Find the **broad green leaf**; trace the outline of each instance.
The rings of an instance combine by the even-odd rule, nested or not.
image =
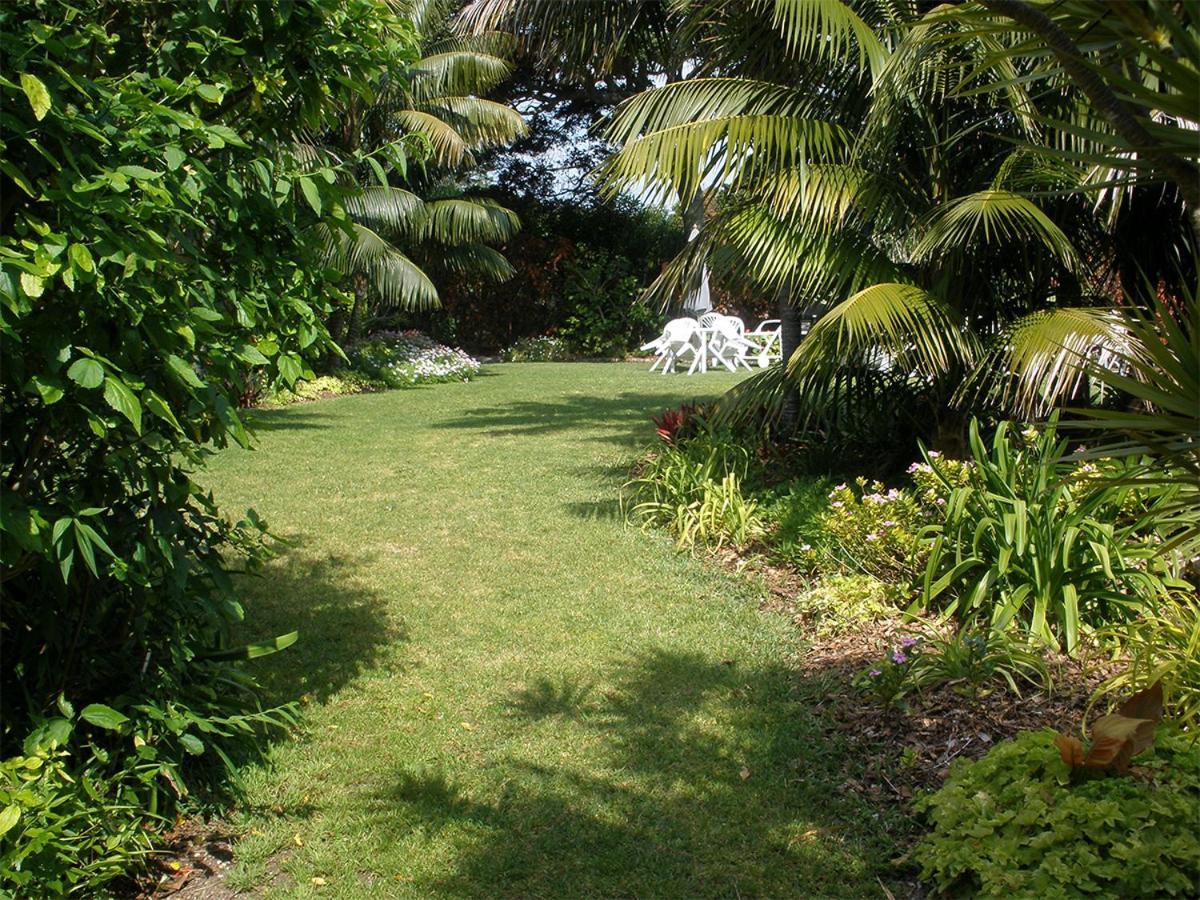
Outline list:
[[[72,243],[68,251],[68,256],[72,264],[77,268],[88,273],[92,273],[95,267],[93,258],[89,250],[85,245],[77,243]]]
[[[47,405],[51,405],[62,399],[64,392],[61,385],[53,381],[34,376],[29,382]]]
[[[197,88],[196,93],[204,100],[211,103],[218,103],[222,100],[223,93],[218,86],[211,84],[202,84]]]
[[[315,213],[320,217],[322,210],[322,205],[319,191],[311,179],[307,177],[302,177],[299,182],[301,190],[306,200]]]
[[[167,166],[170,171],[176,171],[186,161],[187,156],[180,148],[170,144],[165,150],[164,153]]]
[[[73,705],[66,698],[64,694],[60,693],[56,701],[56,704],[61,713],[68,719],[74,718],[75,712]]]
[[[147,389],[142,396],[144,405],[151,413],[169,424],[179,433],[183,433],[183,428],[165,400],[152,390]]]
[[[279,357],[278,362],[278,366],[280,374],[290,387],[302,376],[303,368],[300,358],[293,354],[288,353]]]
[[[94,359],[84,357],[75,361],[69,368],[67,372],[68,377],[84,388],[92,389],[99,387],[103,384],[105,376],[103,366]]]
[[[117,168],[117,172],[132,178],[139,180],[154,180],[160,178],[162,173],[154,171],[139,165],[124,165]]]
[[[205,749],[204,743],[200,739],[193,735],[186,733],[180,736],[180,742],[187,752],[194,755],[202,755]]]
[[[80,717],[84,720],[97,727],[109,730],[114,730],[130,720],[127,716],[108,706],[101,704],[89,704],[80,713]]]
[[[14,804],[6,807],[0,813],[0,837],[16,826],[21,816],[20,808]]]
[[[191,365],[176,355],[169,355],[167,358],[167,363],[172,372],[177,376],[186,384],[191,387],[200,388],[205,385],[196,374]]]
[[[23,291],[30,299],[37,299],[41,297],[44,291],[44,279],[40,277],[27,273],[20,274],[20,284]]]
[[[51,108],[52,104],[50,94],[44,83],[34,75],[27,73],[21,73],[20,78],[21,86],[31,105],[36,120],[42,121]]]
[[[138,399],[119,377],[109,373],[105,380],[104,395],[106,402],[129,420],[138,434],[142,432],[142,406]]]

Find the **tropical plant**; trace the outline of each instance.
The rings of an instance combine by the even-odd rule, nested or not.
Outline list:
[[[924,636],[921,643],[922,650],[911,669],[908,680],[911,687],[918,690],[928,687],[946,684],[964,692],[973,699],[987,694],[987,685],[1000,680],[1016,695],[1021,695],[1017,680],[1041,690],[1049,690],[1052,678],[1041,654],[1016,642],[1003,632],[979,627],[969,620],[948,636],[932,633]]]
[[[1057,390],[1035,398],[1041,412],[1077,391],[1084,367],[1076,356],[1063,369],[1061,347],[1109,348],[1121,340],[1120,320],[1096,305],[1112,304],[1104,275],[1081,264],[1084,258],[1111,259],[1117,254],[1108,219],[1082,198],[1090,168],[1038,153],[1044,139],[1032,111],[1057,117],[1078,98],[1070,89],[1032,96],[1022,83],[1031,65],[1021,54],[997,59],[1006,39],[959,20],[954,6],[924,14],[899,4],[764,2],[740,18],[731,4],[695,4],[690,27],[708,39],[699,75],[644,92],[623,105],[607,130],[618,149],[603,173],[612,190],[643,189],[659,197],[687,198],[699,183],[717,184],[723,200],[720,209],[652,289],[652,296],[675,296],[702,265],[781,297],[784,312],[799,303],[824,312],[801,345],[784,329],[787,377],[768,372],[741,388],[735,398],[778,415],[839,429],[871,409],[879,416],[877,428],[894,425],[898,409],[911,417],[903,425],[958,450],[965,410],[1014,409],[1000,394],[975,390],[991,373],[1017,366],[1037,375],[1047,357],[1059,359]],[[1177,196],[1159,197],[1160,216],[1179,218]],[[899,398],[920,398],[918,416]],[[1128,220],[1133,205],[1116,209],[1115,219]],[[1129,185],[1129,199],[1152,189]]]
[[[327,258],[337,269],[351,276],[356,296],[347,316],[334,322],[335,337],[357,338],[372,301],[412,309],[438,305],[438,293],[431,275],[448,274],[503,281],[514,270],[491,245],[508,241],[520,226],[515,214],[489,199],[468,195],[455,175],[473,164],[475,152],[513,140],[525,132],[524,121],[515,110],[482,97],[509,74],[512,65],[503,58],[506,42],[497,36],[470,39],[447,34],[448,4],[443,0],[406,0],[396,5],[420,36],[420,50],[405,70],[383,76],[371,98],[353,97],[341,113],[341,122],[319,137],[309,153],[319,159],[354,153],[362,155],[341,202],[350,219],[338,228],[323,228]],[[418,172],[396,148],[425,146],[427,158]]]
[[[1122,651],[1129,659],[1129,668],[1108,679],[1098,688],[1093,703],[1117,694],[1161,684],[1166,715],[1182,727],[1193,730],[1200,724],[1200,601],[1187,593],[1174,593],[1154,606],[1144,609],[1138,619],[1125,625],[1106,630],[1102,636],[1118,640]]]
[[[997,630],[1020,629],[1034,639],[1074,652],[1087,630],[1134,618],[1144,606],[1158,601],[1175,582],[1171,567],[1156,554],[1155,509],[1139,506],[1136,488],[1085,472],[1073,475],[1065,441],[1059,437],[1055,419],[1043,430],[1029,429],[1025,435],[1012,436],[1007,422],[998,426],[989,446],[983,442],[977,421],[970,424],[971,462],[966,483],[956,487],[951,474],[943,472],[936,457],[926,461],[950,491],[942,521],[925,529],[930,545],[920,604],[963,617],[981,616]]]
[[[932,829],[911,854],[922,878],[942,893],[992,897],[1009,896],[1069,897],[1083,892],[1123,897],[1189,896],[1200,878],[1200,840],[1192,823],[1200,788],[1200,746],[1186,736],[1160,733],[1154,749],[1137,760],[1146,777],[1099,778],[1071,785],[1071,771],[1054,744],[1053,731],[1032,731],[998,744],[979,761],[957,760],[941,790],[918,800],[915,807],[929,819]]]

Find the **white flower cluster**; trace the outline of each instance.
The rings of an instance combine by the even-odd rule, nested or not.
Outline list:
[[[354,369],[370,378],[380,381],[391,387],[405,387],[420,384],[454,381],[467,381],[479,371],[480,363],[460,349],[448,347],[416,331],[399,332],[378,332],[347,349],[347,355]]]

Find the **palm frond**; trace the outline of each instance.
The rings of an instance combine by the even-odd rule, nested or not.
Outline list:
[[[475,50],[462,49],[423,56],[410,70],[411,89],[415,98],[422,100],[449,95],[481,95],[491,90],[511,74],[512,66],[507,60]]]
[[[1121,353],[1128,351],[1128,339],[1124,320],[1115,310],[1071,307],[1040,311],[1023,317],[1008,327],[992,344],[958,392],[954,401],[962,405],[981,399],[999,408],[1006,414],[1019,416],[1027,420],[1046,415],[1054,408],[1076,396],[1089,372],[1103,360],[1113,365]]]
[[[425,203],[421,198],[409,191],[400,188],[372,185],[355,190],[341,201],[347,213],[355,220],[378,230],[384,230],[391,234],[417,235],[424,228],[428,215]]]
[[[394,245],[365,225],[351,221],[338,228],[323,224],[316,226],[323,240],[327,263],[347,274],[362,274],[367,278],[382,301],[412,309],[436,307],[440,304],[437,291],[425,272]]]
[[[839,61],[849,56],[853,48],[857,50],[858,67],[868,66],[873,73],[878,73],[886,62],[887,50],[869,25],[843,0],[757,0],[755,8],[770,10],[773,25],[783,36],[787,49],[798,57],[806,57],[823,61]]]
[[[458,275],[473,277],[496,283],[503,282],[515,275],[515,270],[505,257],[495,249],[482,244],[464,244],[464,245],[441,248],[437,254],[434,265],[439,269]]]
[[[849,359],[860,359],[865,354],[876,359],[881,369],[897,365],[933,376],[943,375],[971,361],[977,353],[976,343],[970,332],[963,329],[954,312],[941,299],[913,285],[898,283],[882,283],[863,289],[832,308],[819,319],[788,362],[789,377],[805,378],[814,373],[832,371]]]
[[[398,126],[407,132],[422,135],[429,141],[434,162],[439,165],[449,167],[472,164],[474,159],[469,142],[453,127],[434,114],[414,109],[405,109],[395,111],[394,117]]]
[[[978,243],[1003,246],[1012,243],[1041,243],[1069,268],[1074,269],[1079,266],[1078,254],[1065,233],[1029,198],[1006,190],[986,189],[957,199],[938,208],[930,218],[928,230],[913,252],[915,260],[927,259],[949,251],[968,249]]]
[[[525,135],[528,129],[523,117],[515,109],[497,102],[471,96],[436,96],[414,103],[416,110],[436,117],[453,128],[462,140],[473,150],[506,144]]]
[[[428,214],[424,229],[424,238],[449,246],[485,242],[499,243],[509,240],[519,230],[520,222],[515,213],[488,199],[437,199],[426,204]]]

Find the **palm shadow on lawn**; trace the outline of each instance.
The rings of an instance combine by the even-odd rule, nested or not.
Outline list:
[[[515,401],[504,405],[467,410],[461,417],[444,420],[435,424],[438,428],[477,430],[495,436],[534,436],[560,432],[587,431],[586,440],[606,442],[635,448],[650,442],[655,434],[650,417],[669,406],[676,406],[684,401],[655,393],[623,392],[615,396],[582,396],[542,401]]]
[[[466,793],[445,772],[407,769],[398,773],[393,787],[370,803],[371,823],[381,841],[404,839],[415,829],[431,835],[447,827],[469,832],[440,873],[414,885],[428,896],[548,897],[879,896],[877,877],[895,846],[882,821],[857,797],[841,787],[857,770],[839,742],[822,734],[816,719],[794,694],[795,673],[782,667],[751,668],[737,661],[716,662],[698,653],[655,649],[617,665],[602,682],[536,680],[511,698],[508,714],[532,731],[559,728],[580,729],[597,764],[586,769],[554,760],[511,759],[497,763],[498,796],[479,798]]]

